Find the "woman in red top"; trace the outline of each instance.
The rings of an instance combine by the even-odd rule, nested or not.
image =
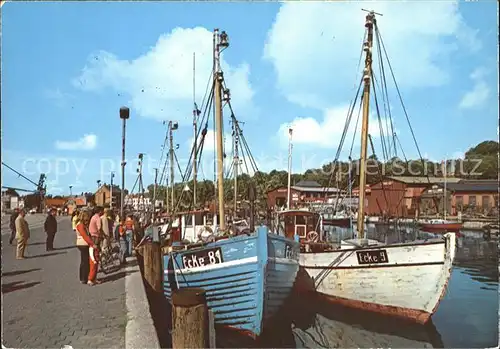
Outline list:
[[[81,252],[82,258],[80,268],[80,276],[81,282],[92,286],[101,282],[96,279],[98,268],[98,250],[96,245],[92,239],[88,230],[90,222],[90,214],[86,211],[82,211],[80,215],[78,223],[76,227],[77,237],[77,245]],[[87,270],[89,270],[88,275],[81,275]],[[85,264],[84,257],[88,258],[87,265]],[[89,255],[91,250],[93,252],[93,256]]]

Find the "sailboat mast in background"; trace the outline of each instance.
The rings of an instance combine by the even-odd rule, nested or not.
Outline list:
[[[197,205],[197,146],[198,144],[197,139],[197,118],[199,114],[196,102],[195,89],[195,81],[196,83],[195,74],[196,61],[195,58],[195,54],[193,51],[193,132],[194,136],[193,141],[194,150],[193,155],[193,208],[196,209]]]
[[[289,131],[289,141],[288,162],[288,173],[287,194],[287,209],[290,209],[291,205],[291,181],[292,161],[292,146],[293,148],[292,142],[292,138],[293,130],[290,126]]]

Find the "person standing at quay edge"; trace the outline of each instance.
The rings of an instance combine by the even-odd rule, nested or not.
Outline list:
[[[25,256],[24,256],[27,243],[30,236],[30,232],[28,224],[25,219],[26,211],[23,209],[21,209],[18,216],[15,221],[16,232],[17,246],[17,250],[16,259],[25,259]]]
[[[12,245],[14,240],[16,236],[16,227],[15,222],[19,214],[19,209],[17,208],[16,207],[10,217],[10,224],[9,226],[11,230],[11,236],[10,234],[9,244]]]
[[[46,233],[47,236],[46,241],[46,251],[52,251],[54,250],[53,243],[54,245],[54,240],[57,230],[57,221],[54,215],[56,214],[56,210],[55,209],[51,209],[48,214],[44,223],[44,229]]]
[[[72,214],[72,228],[76,233],[76,227],[78,223],[79,219],[79,214],[80,214],[79,210],[75,210]]]
[[[92,239],[89,233],[90,215],[88,211],[83,211],[79,214],[78,223],[76,227],[77,238],[76,243],[81,255],[81,259],[79,271],[80,282],[83,284],[95,285],[101,282],[96,280],[97,272],[97,264],[92,262],[96,259],[90,257],[90,247],[93,251],[97,250],[97,246]]]

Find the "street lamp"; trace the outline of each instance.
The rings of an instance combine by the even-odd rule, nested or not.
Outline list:
[[[126,125],[126,121],[130,116],[130,111],[128,107],[124,106],[120,108],[119,114],[122,121],[122,161],[121,166],[122,174],[121,193],[121,197],[120,218],[124,219],[123,218],[124,214],[124,203],[125,171],[125,167],[126,163],[125,158],[125,147]]]
[[[74,186],[70,185],[69,187],[70,193],[70,197],[72,197],[72,187]]]
[[[115,175],[114,171],[111,171],[110,186],[110,209],[113,209],[113,179]]]

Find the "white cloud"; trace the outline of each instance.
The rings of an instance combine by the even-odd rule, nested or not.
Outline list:
[[[294,103],[319,109],[324,109],[343,103],[355,94],[348,89],[358,81],[357,68],[364,29],[365,16],[357,2],[287,2],[282,5],[271,29],[264,50],[264,58],[273,64],[277,75],[277,86],[288,99]],[[384,14],[377,18],[381,34],[399,85],[406,89],[440,86],[450,81],[450,75],[446,69],[454,52],[463,47],[468,49],[477,50],[481,44],[476,40],[476,33],[466,25],[458,9],[458,1],[389,2],[369,2],[374,11]],[[374,64],[378,64],[376,56]]]
[[[207,129],[207,133],[205,137],[203,148],[203,152],[215,152],[215,132],[211,129]],[[232,151],[232,138],[231,134],[226,133],[223,139],[225,151],[228,157]],[[186,143],[190,153],[192,148],[194,140],[192,136]]]
[[[55,104],[59,107],[63,107],[67,105],[74,97],[74,96],[69,93],[63,92],[58,88],[54,89],[46,89],[44,92],[45,97],[54,101]]]
[[[96,148],[97,144],[97,136],[94,134],[86,134],[79,139],[75,141],[59,141],[59,140],[55,142],[55,147],[60,150],[92,150]]]
[[[72,81],[75,86],[84,90],[98,91],[104,88],[110,88],[118,93],[129,95],[131,99],[130,104],[141,116],[164,120],[177,119],[180,123],[191,120],[193,85],[193,53],[196,53],[196,99],[199,106],[201,104],[212,69],[213,43],[213,34],[205,28],[197,27],[192,29],[178,28],[173,29],[171,33],[161,35],[155,45],[146,53],[132,60],[120,59],[111,53],[104,51],[91,55],[80,76]],[[240,114],[246,112],[251,116],[253,90],[249,81],[250,69],[247,63],[242,63],[238,66],[231,66],[224,59],[223,53],[221,62],[226,83],[231,90],[232,101],[235,111]],[[231,54],[231,46],[226,53]]]
[[[490,95],[491,91],[484,79],[487,73],[486,69],[480,67],[475,70],[471,73],[470,78],[474,83],[472,90],[465,93],[460,102],[459,107],[463,109],[474,108],[482,106],[488,99]]]
[[[284,123],[280,125],[278,132],[278,136],[282,145],[288,144],[288,130],[291,125],[293,132],[292,140],[294,144],[299,144],[312,145],[324,148],[334,148],[338,147],[348,114],[348,106],[328,109],[324,112],[323,120],[319,121],[311,117],[301,117],[297,118],[290,123]],[[350,148],[356,123],[357,113],[354,112],[348,130],[343,149]],[[373,116],[370,116],[369,125],[369,132],[372,137],[378,137],[380,134],[378,122]],[[356,134],[359,139],[359,131],[361,127],[361,115],[360,117]],[[360,145],[357,139],[355,146]]]

